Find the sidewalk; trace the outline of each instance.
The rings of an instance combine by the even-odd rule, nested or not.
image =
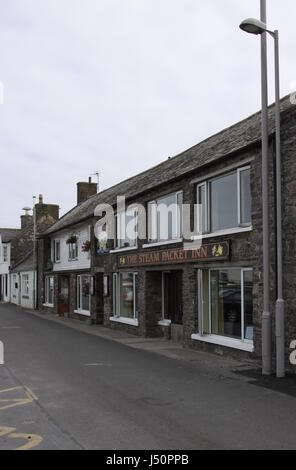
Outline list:
[[[99,325],[90,325],[77,319],[63,318],[55,314],[25,309],[23,309],[24,312],[36,316],[45,320],[57,323],[85,334],[93,335],[108,341],[113,341],[134,349],[145,351],[151,353],[161,355],[173,359],[189,363],[198,368],[199,373],[207,375],[219,376],[221,378],[228,378],[250,382],[249,372],[258,370],[261,366],[254,361],[247,360],[243,361],[238,361],[232,358],[184,348],[180,343],[176,343],[163,338],[145,338],[132,335],[122,331],[115,330]]]

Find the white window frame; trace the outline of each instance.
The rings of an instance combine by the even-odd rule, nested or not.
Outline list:
[[[198,269],[197,276],[198,274],[198,334],[193,334],[192,339],[234,348],[253,352],[254,348],[254,341],[245,338],[245,323],[244,300],[244,272],[253,272],[253,268],[237,267],[221,267],[219,268],[213,268],[209,269],[209,289],[208,293],[209,311],[209,333],[204,333],[203,316],[203,302],[202,291],[203,293],[202,284],[202,277],[204,269]],[[215,271],[220,271],[223,270],[240,270],[241,288],[241,337],[240,339],[228,337],[221,335],[212,334],[212,312],[211,289],[211,273]]]
[[[117,321],[117,322],[130,324],[138,327],[138,317],[137,302],[136,289],[138,272],[125,272],[125,274],[133,274],[133,297],[134,299],[133,318],[121,316],[120,306],[121,308],[120,295],[120,289],[121,277],[123,273],[113,273],[113,316],[109,319],[112,321]]]
[[[91,276],[88,274],[80,274],[82,275],[77,275],[76,282],[76,290],[77,308],[75,311],[75,313],[86,316],[90,317],[91,315]],[[87,276],[89,279],[89,310],[84,310],[81,308],[82,304],[82,278]],[[79,285],[79,290],[78,288]]]
[[[124,250],[137,249],[138,247],[138,208],[136,207],[133,207],[129,208],[125,211],[118,212],[115,216],[116,226],[116,250]],[[126,225],[125,223],[123,228],[122,220],[123,214],[124,216],[124,221],[126,220],[125,217],[128,216],[133,215],[136,220],[136,226],[135,239],[130,241],[134,241],[134,244],[129,246],[130,247],[125,247],[121,245],[123,238],[119,238],[119,237],[124,236],[125,238],[126,232]]]
[[[43,305],[47,306],[52,307],[54,306],[54,276],[46,276],[45,279],[45,304]],[[53,302],[49,302],[50,281],[50,280],[51,279],[53,279],[53,299],[52,297]]]
[[[170,193],[148,202],[148,244],[161,244],[177,242],[181,240],[183,235],[183,211],[180,216],[179,208],[178,200],[178,196],[182,194],[182,205],[183,203],[183,191],[181,190],[176,192]],[[175,233],[170,239],[166,240],[159,240],[157,235],[158,233],[158,207],[164,199],[171,197],[171,196],[175,196],[175,204],[177,212],[175,215],[175,220],[176,224],[175,229]]]
[[[242,230],[248,231],[252,226],[252,221],[245,223],[241,223],[241,174],[243,171],[250,170],[252,166],[248,165],[226,173],[222,173],[221,175],[217,176],[198,184],[196,189],[197,199],[197,204],[200,205],[199,193],[199,189],[204,186],[205,187],[206,209],[205,211],[206,215],[205,232],[202,234],[200,230],[199,235],[205,235],[218,233],[223,232],[223,234],[231,233],[238,230]],[[210,186],[212,182],[223,178],[236,173],[237,177],[237,195],[236,193],[237,201],[237,226],[226,229],[222,229],[215,232],[212,231],[211,224],[211,195]]]
[[[68,244],[69,256],[69,261],[74,261],[78,260],[78,242],[74,242],[76,243],[70,243]],[[74,255],[74,256],[71,255],[75,254]],[[74,249],[72,248],[75,247]]]
[[[60,263],[61,261],[61,240],[54,240],[53,244],[54,246],[54,254],[53,259],[54,263]],[[59,258],[57,258],[57,246],[59,246]]]
[[[29,286],[29,275],[27,274],[22,274],[21,277],[21,290],[22,296],[29,296],[30,289]]]

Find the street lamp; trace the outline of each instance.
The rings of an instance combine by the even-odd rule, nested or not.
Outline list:
[[[276,138],[276,197],[277,201],[276,206],[277,221],[276,219],[277,243],[277,297],[275,310],[276,314],[276,361],[277,377],[281,378],[285,377],[285,356],[284,311],[283,288],[283,264],[282,241],[282,219],[281,174],[281,141],[280,128],[281,124],[280,117],[280,81],[279,58],[279,34],[278,30],[270,31],[264,22],[258,20],[253,18],[245,19],[239,26],[245,32],[256,35],[261,35],[268,32],[274,39],[275,63],[275,116]],[[267,80],[263,85],[267,90]]]

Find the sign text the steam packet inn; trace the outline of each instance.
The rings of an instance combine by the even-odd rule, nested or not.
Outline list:
[[[122,255],[118,257],[118,263],[119,267],[143,266],[156,265],[176,264],[180,263],[204,261],[227,260],[229,259],[230,253],[229,241],[225,241],[220,243],[215,243],[203,245],[199,248],[195,249],[186,249],[182,248],[178,249],[172,249],[127,255]]]

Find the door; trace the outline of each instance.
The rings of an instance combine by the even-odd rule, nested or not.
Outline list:
[[[183,323],[182,293],[182,271],[174,271],[176,272],[164,273],[164,306],[165,308],[164,317],[170,319],[172,324],[177,325],[182,325]]]
[[[59,279],[58,304],[58,313],[60,316],[64,316],[69,313],[70,305],[69,306],[70,301],[69,296],[69,277],[65,276],[61,276]]]

